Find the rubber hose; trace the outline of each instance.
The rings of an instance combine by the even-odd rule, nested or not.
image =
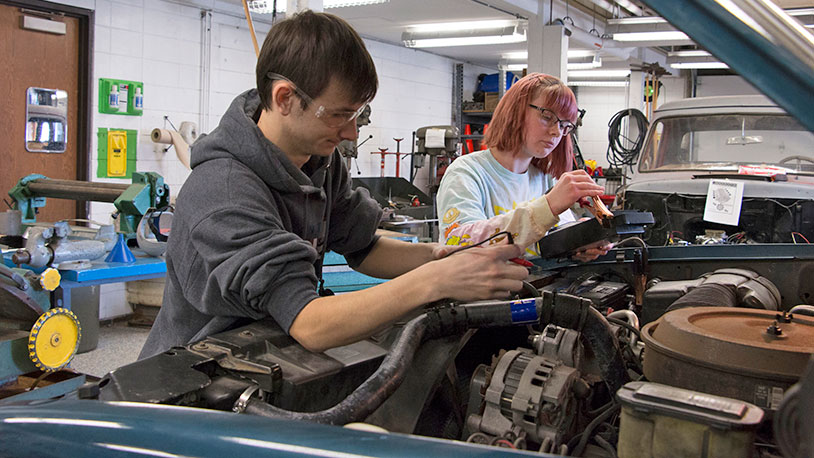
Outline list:
[[[257,399],[251,399],[247,404],[246,413],[262,416],[336,425],[341,425],[364,420],[387,400],[401,384],[418,348],[426,336],[428,318],[425,313],[407,323],[396,342],[377,370],[355,390],[343,400],[331,408],[315,412],[298,412],[282,409]]]
[[[610,324],[601,313],[588,303],[580,302],[579,306],[575,306],[573,301],[555,301],[555,305],[551,311],[551,324],[582,332],[587,339],[588,345],[597,359],[602,378],[608,386],[611,393],[614,393],[630,380],[625,368],[623,356],[617,339]],[[570,297],[577,299],[574,295]]]
[[[626,383],[630,380],[625,368],[623,356],[616,337],[610,324],[599,311],[591,306],[582,332],[587,339],[590,347],[597,359],[602,377],[608,386],[611,393],[615,393]]]
[[[707,284],[703,284],[674,301],[667,309],[665,313],[676,310],[688,307],[736,307],[738,303],[737,293],[735,287],[712,283]]]
[[[789,313],[810,316],[814,316],[814,306],[808,305],[797,305],[790,310]]]

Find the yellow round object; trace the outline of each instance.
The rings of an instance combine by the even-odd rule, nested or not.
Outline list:
[[[71,360],[77,351],[81,337],[81,328],[78,318],[69,310],[62,308],[54,308],[41,315],[31,330],[28,343],[29,357],[39,369],[47,371],[56,371],[67,365]]]
[[[48,268],[40,274],[39,278],[39,282],[43,289],[50,291],[54,291],[59,285],[61,280],[61,276],[58,270],[52,268]]]

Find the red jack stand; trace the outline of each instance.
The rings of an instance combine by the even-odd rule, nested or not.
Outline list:
[[[371,154],[381,154],[380,170],[381,168],[381,177],[385,177],[385,155],[396,155],[396,177],[400,177],[400,164],[402,156],[406,156],[411,153],[400,153],[400,143],[404,138],[393,138],[397,143],[397,152],[389,152],[387,148],[379,148],[380,152],[371,152]]]
[[[385,176],[385,156],[388,154],[395,154],[393,153],[388,153],[388,148],[379,148],[380,152],[371,152],[371,154],[380,154],[381,156],[380,168],[381,172],[380,171],[380,176],[383,177]]]

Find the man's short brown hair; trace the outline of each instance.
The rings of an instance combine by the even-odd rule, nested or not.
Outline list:
[[[313,98],[318,98],[329,84],[332,77],[336,77],[349,93],[352,101],[359,103],[370,101],[378,90],[378,81],[374,64],[361,38],[346,21],[334,15],[306,10],[274,25],[268,33],[261,49],[256,68],[257,85],[263,109],[271,109],[271,92],[273,80],[269,78],[268,73],[279,74],[289,79],[301,90]]]

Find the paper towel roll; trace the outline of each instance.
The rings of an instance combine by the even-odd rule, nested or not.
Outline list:
[[[181,137],[181,134],[175,131],[171,131],[164,129],[156,128],[151,131],[151,138],[154,143],[165,144],[170,144],[174,147],[178,158],[187,168],[191,168],[190,165],[189,144]]]
[[[182,138],[190,145],[191,145],[197,140],[198,136],[198,127],[196,123],[184,121],[180,125],[179,130],[178,130]]]

